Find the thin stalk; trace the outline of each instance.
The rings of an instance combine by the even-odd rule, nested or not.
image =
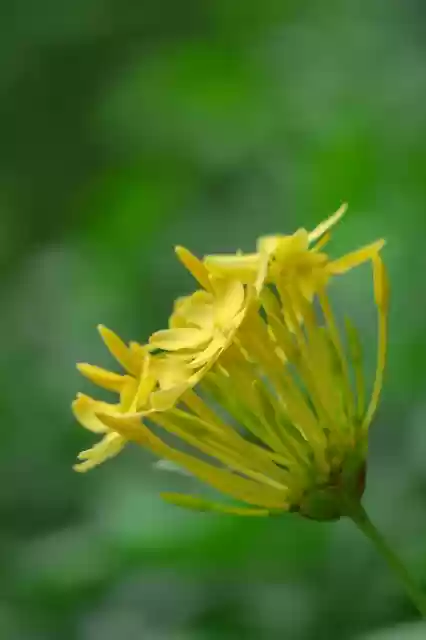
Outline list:
[[[368,537],[377,550],[382,556],[393,570],[403,585],[409,598],[421,614],[423,618],[426,618],[426,594],[423,592],[394,551],[389,546],[387,542],[371,521],[361,504],[356,505],[351,505],[348,515],[362,532]]]

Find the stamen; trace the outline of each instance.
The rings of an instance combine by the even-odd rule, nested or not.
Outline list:
[[[345,318],[346,327],[346,331],[348,338],[348,343],[351,361],[354,374],[356,394],[357,399],[356,408],[357,421],[361,420],[365,410],[365,379],[363,367],[363,362],[362,347],[358,332],[356,328],[352,323],[349,318]]]
[[[320,238],[329,231],[329,229],[333,226],[342,218],[346,211],[348,206],[347,203],[343,203],[335,213],[331,215],[328,219],[318,225],[309,235],[309,241],[312,242]]]
[[[255,481],[235,474],[227,469],[217,467],[184,452],[179,451],[168,445],[155,435],[138,419],[117,419],[103,414],[102,419],[108,426],[122,435],[128,440],[134,441],[153,452],[156,456],[170,460],[188,470],[191,474],[222,492],[244,502],[261,507],[282,509],[287,502],[287,491],[276,489],[262,485]]]
[[[286,473],[266,460],[260,462],[253,445],[240,438],[236,432],[224,433],[195,417],[176,409],[166,413],[154,414],[150,417],[154,423],[186,442],[203,453],[217,460],[227,467],[234,470],[262,483],[281,490],[287,487],[279,481],[273,477],[279,477]]]
[[[243,341],[244,346],[257,361],[259,365],[274,386],[281,409],[288,418],[288,422],[297,428],[312,449],[319,466],[323,469],[329,468],[324,456],[326,440],[315,416],[306,401],[301,390],[289,372],[287,366],[283,366],[274,350],[276,348],[269,335],[262,319],[258,315],[251,319],[251,326],[246,322],[244,326],[247,332]],[[279,428],[276,433],[280,437],[284,450],[289,447],[287,440],[281,436],[282,432]],[[292,342],[291,336],[287,331],[287,343]],[[282,331],[286,333],[286,328],[281,324]],[[295,361],[296,368],[300,363]]]
[[[316,340],[318,330],[316,326],[316,321],[313,317],[311,305],[305,304],[294,285],[291,293],[289,284],[286,288],[281,282],[280,287],[280,295],[283,302],[288,334],[292,326],[294,329],[294,334],[300,355],[297,362],[296,369],[305,386],[314,406],[316,413],[323,429],[328,429],[334,424],[335,416],[328,410],[325,402],[324,393],[321,393],[321,384],[320,379],[327,376],[327,371],[322,371],[321,377],[317,376],[314,362],[315,351],[313,345]],[[302,325],[298,318],[302,320],[310,340],[309,344],[302,328]]]
[[[239,333],[236,337],[236,344],[241,344],[242,348],[255,360],[274,386],[278,394],[285,395],[285,389],[282,374],[283,366],[281,361],[276,352],[276,346],[268,333],[267,326],[260,316],[256,313],[251,313],[246,319],[240,329]]]
[[[354,405],[353,394],[350,382],[348,365],[344,349],[340,339],[340,336],[328,298],[325,288],[320,288],[318,292],[318,297],[331,340],[336,352],[340,364],[342,375],[343,388],[345,395],[347,415],[349,419],[353,418],[355,409]]]
[[[387,339],[388,301],[389,294],[388,291],[388,280],[384,264],[378,254],[373,260],[373,270],[375,290],[375,298],[378,311],[378,344],[376,373],[370,402],[361,428],[365,431],[369,427],[376,411],[383,383],[383,377],[386,359]]]
[[[317,241],[315,245],[310,248],[314,252],[318,252],[327,245],[331,238],[331,234],[327,232]]]
[[[314,312],[313,304],[307,301],[298,288],[296,282],[291,283],[292,298],[299,313],[303,319],[305,333],[299,331],[303,337],[306,333],[306,349],[304,350],[305,360],[304,364],[309,380],[308,388],[312,390],[312,400],[317,402],[317,410],[324,420],[323,427],[328,428],[334,425],[334,431],[347,430],[352,426],[345,416],[344,407],[342,403],[341,380],[337,380],[332,365],[332,355],[330,351],[330,345],[324,327],[320,326]]]
[[[182,398],[183,403],[202,420],[208,423],[212,423],[221,429],[225,430],[230,429],[202,399],[200,396],[191,389],[188,389],[184,394]]]
[[[271,511],[264,509],[246,508],[242,507],[218,503],[207,500],[203,498],[184,494],[166,492],[159,495],[167,502],[174,505],[197,511],[209,511],[248,517],[264,517],[269,515]]]
[[[256,396],[252,388],[250,391],[250,402],[247,402],[247,396],[240,393],[240,389],[233,384],[230,390],[230,381],[223,376],[216,367],[216,371],[208,374],[203,381],[202,386],[213,399],[228,412],[230,416],[272,450],[280,453],[281,457],[281,462],[286,466],[290,463],[291,459],[269,424],[265,425],[265,421],[262,418],[261,409],[256,410],[254,404],[256,400]]]

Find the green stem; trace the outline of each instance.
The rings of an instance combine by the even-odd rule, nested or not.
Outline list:
[[[369,538],[377,550],[384,558],[397,575],[403,584],[408,595],[415,606],[421,614],[423,618],[426,618],[426,594],[424,594],[419,586],[413,579],[400,559],[388,545],[386,541],[373,524],[361,504],[356,505],[351,505],[348,515],[362,532]]]

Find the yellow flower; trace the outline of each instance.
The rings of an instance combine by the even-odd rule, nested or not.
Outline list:
[[[385,271],[379,254],[383,240],[332,262],[327,256],[319,260],[318,247],[309,247],[309,242],[317,241],[342,214],[338,212],[307,237],[301,233],[262,241],[253,267],[243,273],[240,265],[211,274],[211,260],[200,261],[186,250],[178,248],[178,255],[204,289],[176,302],[169,329],[152,335],[150,346],[158,351],[141,356],[141,347],[137,348],[138,365],[128,370],[134,386],[132,402],[114,410],[98,405],[94,411],[95,418],[112,434],[138,443],[159,457],[171,461],[221,492],[249,506],[219,505],[197,497],[164,494],[165,500],[197,509],[231,512],[243,515],[263,515],[291,510],[315,519],[329,519],[343,515],[346,498],[362,494],[368,430],[378,404],[385,360],[388,295]],[[332,275],[344,272],[368,259],[373,263],[374,294],[378,312],[378,349],[375,381],[367,403],[359,337],[354,327],[348,323],[345,338],[341,336],[327,294],[326,286]],[[134,391],[148,376],[150,381],[142,400],[135,398]],[[146,373],[140,363],[149,363]]]
[[[100,412],[113,415],[127,412],[145,405],[153,386],[152,377],[147,366],[149,362],[149,349],[135,343],[126,346],[115,333],[101,325],[97,328],[111,353],[127,372],[123,376],[84,362],[76,365],[82,374],[100,387],[119,394],[119,401],[114,404],[95,400],[85,394],[78,394],[72,406],[75,417],[83,427],[95,433],[104,435],[101,441],[91,448],[80,453],[78,457],[81,462],[77,463],[74,467],[76,471],[83,472],[88,470],[119,453],[125,444],[126,440],[116,432],[110,430],[96,415]]]

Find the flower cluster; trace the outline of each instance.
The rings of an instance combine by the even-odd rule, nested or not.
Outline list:
[[[161,459],[168,460],[237,502],[218,504],[196,497],[169,493],[162,496],[167,500],[187,507],[249,515],[264,515],[292,510],[312,518],[327,519],[341,516],[346,494],[362,494],[368,431],[379,400],[385,360],[388,293],[386,274],[380,255],[383,239],[332,260],[324,250],[332,228],[345,213],[345,205],[310,233],[303,228],[290,235],[260,237],[256,253],[197,257],[182,247],[176,247],[177,256],[198,283],[197,291],[176,301],[167,329],[153,333],[147,344],[125,343],[109,329],[99,326],[102,339],[125,373],[118,374],[87,364],[78,364],[79,371],[96,384],[118,395],[118,402],[111,404],[80,394],[72,405],[76,418],[85,428],[102,435],[102,439],[90,449],[80,453],[76,471],[85,471],[116,455],[128,441],[136,442]],[[348,321],[343,331],[336,321],[327,292],[331,280],[366,262],[372,262],[378,319],[377,369],[374,384],[367,396],[359,337],[354,326]]]

